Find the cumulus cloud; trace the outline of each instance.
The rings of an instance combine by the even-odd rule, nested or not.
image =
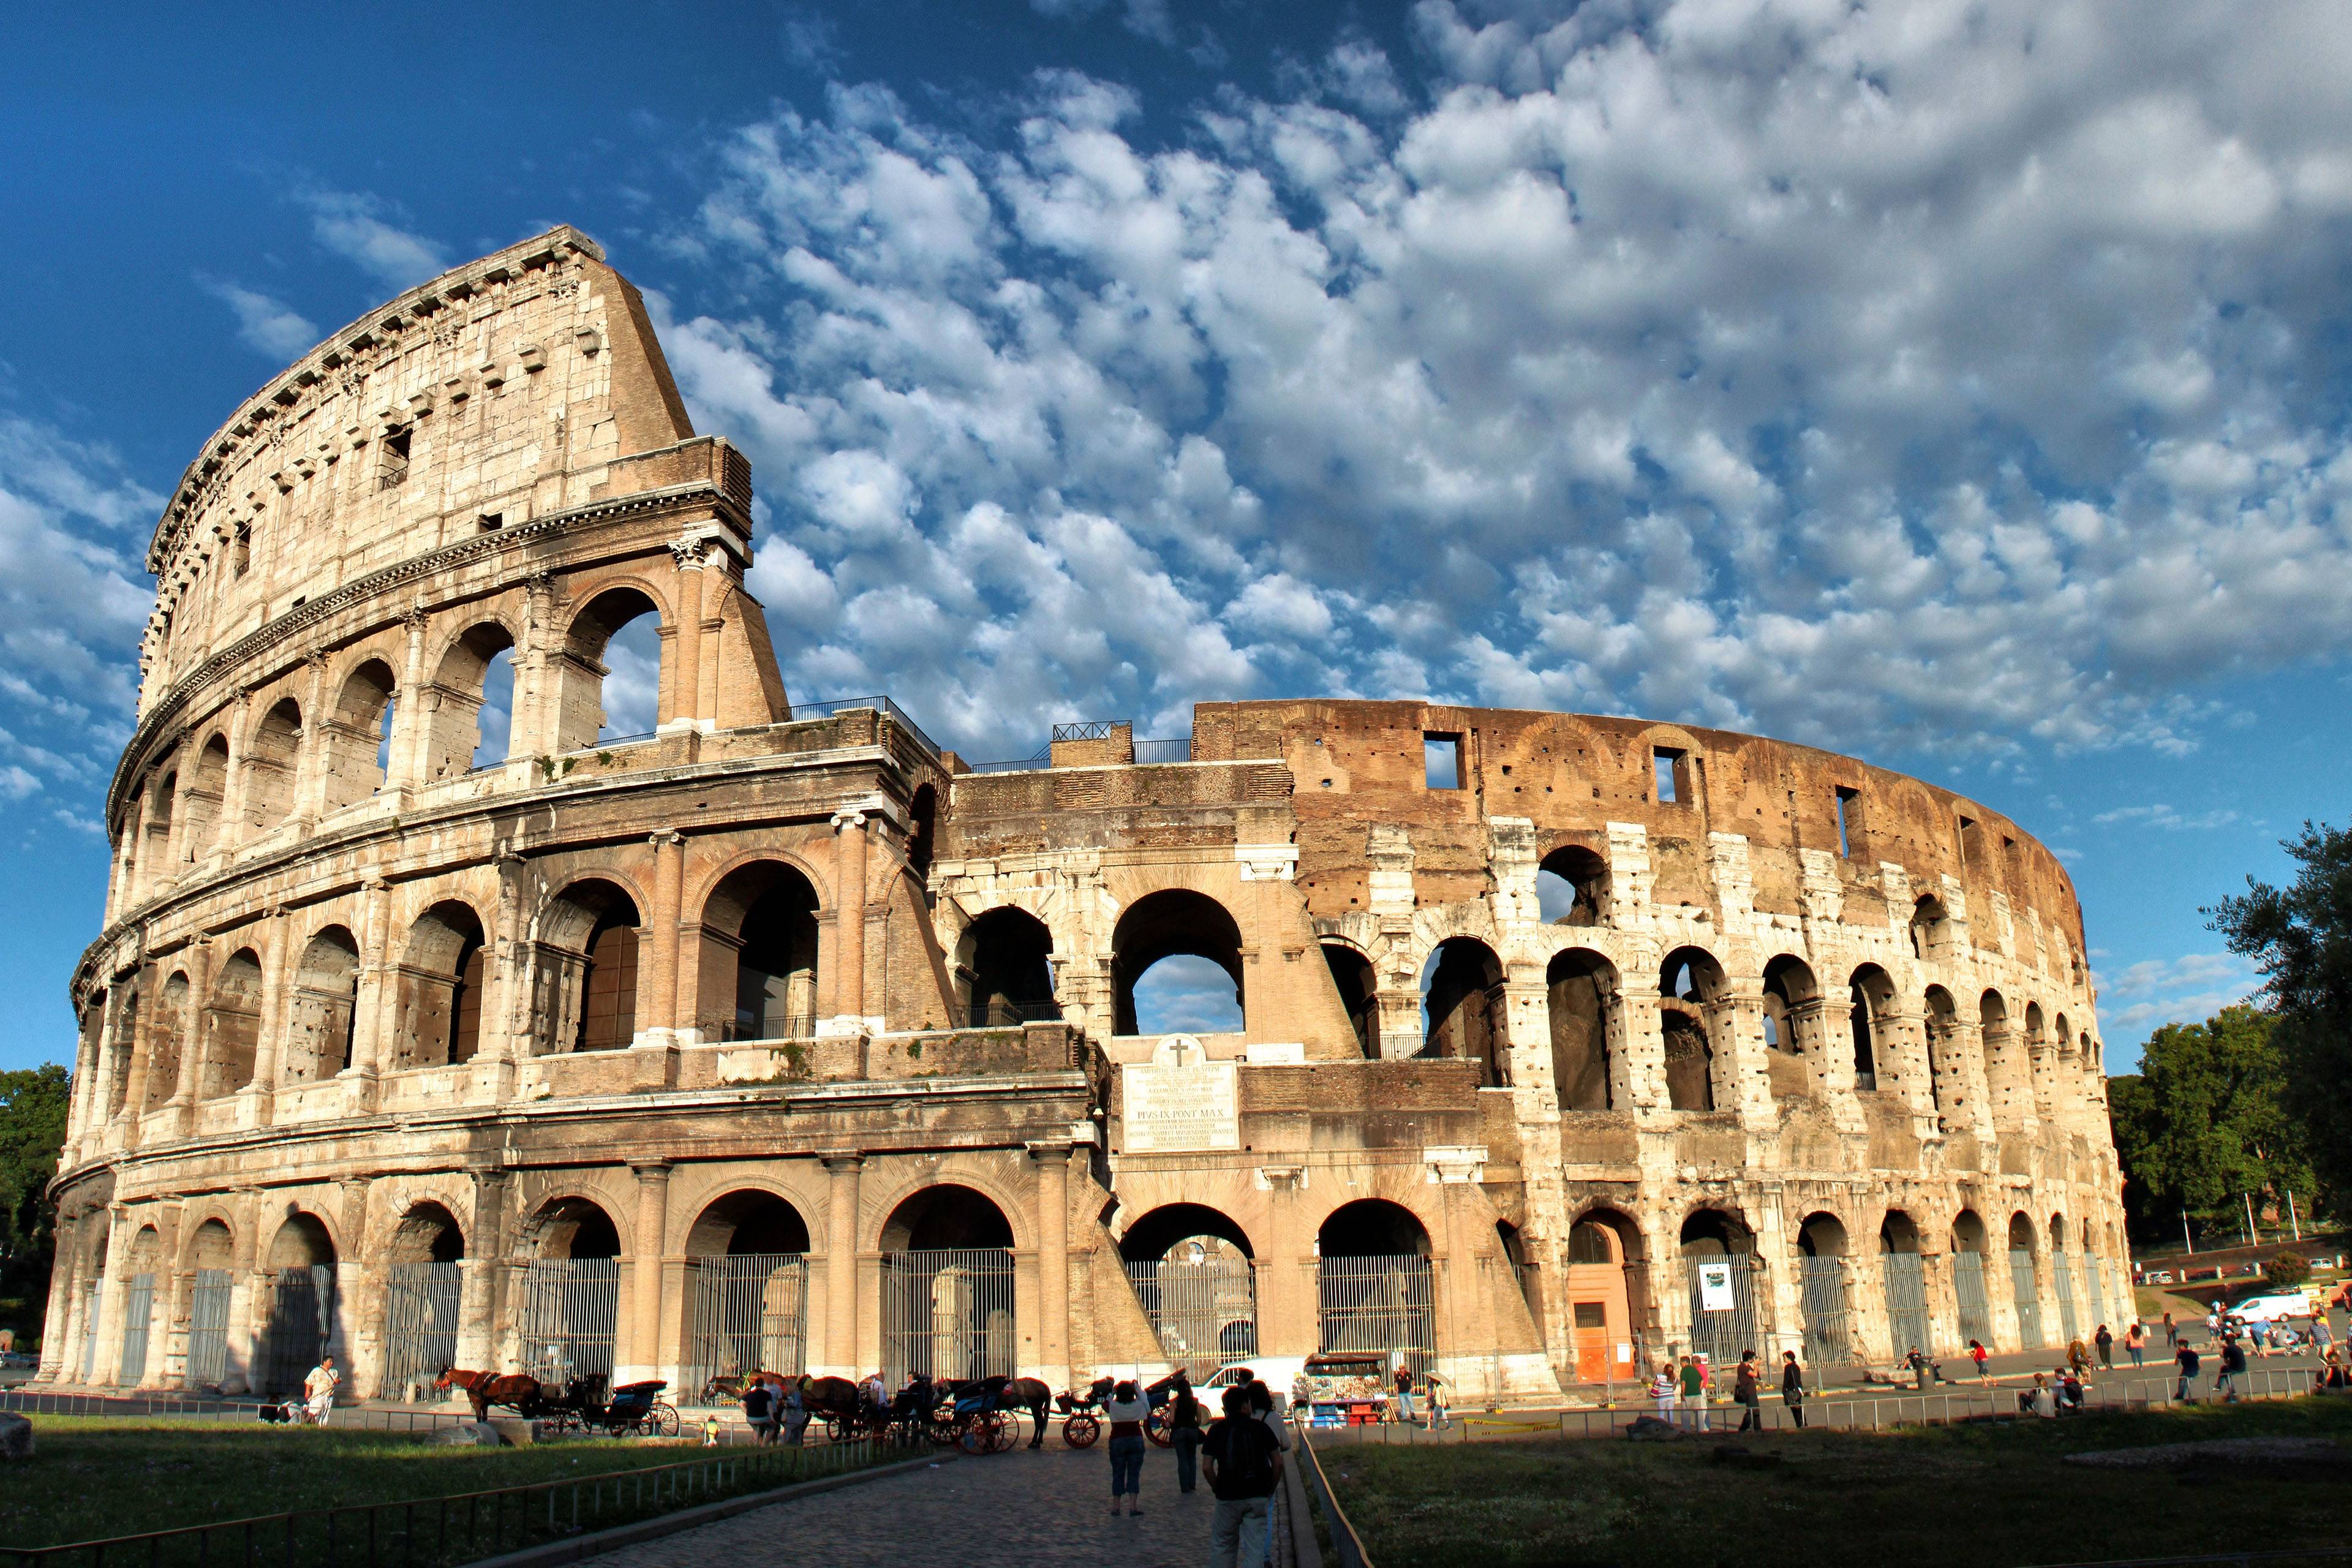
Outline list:
[[[450,264],[443,247],[395,222],[402,215],[389,204],[371,194],[312,190],[302,193],[298,199],[310,213],[313,237],[325,249],[355,264],[389,290],[403,291],[446,269]]]
[[[239,340],[274,362],[281,363],[298,357],[319,341],[320,331],[313,322],[269,295],[223,279],[199,276],[198,285],[230,307],[237,321]]]

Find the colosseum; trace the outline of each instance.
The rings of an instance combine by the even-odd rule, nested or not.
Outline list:
[[[1638,721],[1398,701],[1202,702],[1185,739],[1138,740],[1125,722],[1058,726],[1034,758],[976,764],[941,748],[887,698],[793,703],[745,579],[753,538],[751,465],[726,439],[695,435],[638,293],[582,234],[562,227],[437,277],[339,331],[239,405],[188,467],[154,533],[140,711],[105,806],[112,853],[106,922],[70,982],[80,1037],[41,1382],[68,1387],[284,1390],[331,1346],[357,1394],[408,1398],[444,1364],[665,1379],[688,1394],[743,1368],[1082,1380],[1097,1372],[1248,1363],[1284,1383],[1318,1355],[1435,1370],[1472,1400],[1577,1399],[1675,1352],[1799,1349],[1818,1364],[2054,1343],[2128,1314],[2118,1190],[2079,910],[2064,868],[1997,811],[1851,758],[1748,735]],[[1146,972],[1179,961],[1216,978],[1212,1018],[1171,1029]],[[656,706],[623,735],[615,638],[658,651]]]

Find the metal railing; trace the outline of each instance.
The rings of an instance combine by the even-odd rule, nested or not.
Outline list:
[[[0,1548],[0,1558],[24,1568],[63,1562],[102,1568],[109,1559],[158,1568],[238,1563],[247,1568],[436,1568],[478,1561],[551,1538],[575,1534],[772,1487],[843,1473],[873,1463],[874,1445],[864,1441],[811,1447],[729,1448],[689,1461],[443,1497],[287,1512],[39,1548]]]

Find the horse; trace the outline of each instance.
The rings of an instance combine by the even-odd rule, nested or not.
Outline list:
[[[465,1391],[477,1421],[485,1419],[493,1405],[511,1408],[526,1418],[533,1416],[541,1406],[543,1387],[540,1381],[526,1374],[499,1374],[488,1372],[445,1367],[435,1379],[436,1391],[446,1392],[454,1386]]]

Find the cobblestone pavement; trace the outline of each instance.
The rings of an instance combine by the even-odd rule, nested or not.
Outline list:
[[[756,1510],[599,1557],[596,1568],[761,1568],[772,1564],[803,1568],[956,1568],[1001,1563],[1026,1568],[1201,1568],[1207,1557],[1213,1501],[1204,1483],[1190,1496],[1177,1491],[1174,1455],[1153,1447],[1146,1454],[1141,1484],[1142,1518],[1108,1516],[1108,1461],[1104,1449],[1069,1450],[1054,1447],[951,1461]]]

